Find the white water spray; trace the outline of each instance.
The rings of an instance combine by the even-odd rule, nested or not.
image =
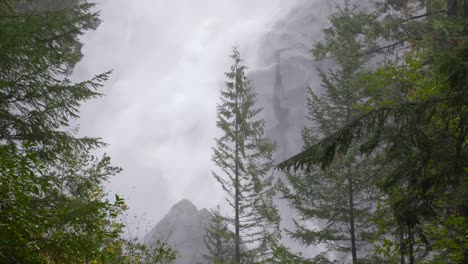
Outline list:
[[[111,146],[107,149],[115,164],[124,167],[124,172],[112,179],[109,188],[112,193],[123,194],[133,213],[140,215],[146,212],[149,218],[158,221],[176,201],[187,197],[199,207],[211,208],[223,201],[223,193],[211,175],[212,164],[211,159],[213,139],[216,135],[216,105],[219,95],[219,90],[224,84],[224,72],[229,69],[229,56],[233,45],[239,46],[247,63],[255,64],[254,59],[257,55],[261,36],[270,31],[276,19],[292,7],[296,1],[266,0],[202,0],[198,1],[188,0],[102,0],[98,6],[101,11],[102,24],[96,32],[91,32],[83,38],[85,58],[75,69],[75,78],[88,78],[93,74],[112,69],[116,70],[104,90],[106,96],[85,105],[82,111],[81,134],[100,137]]]

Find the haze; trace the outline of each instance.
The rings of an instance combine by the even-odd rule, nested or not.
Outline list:
[[[200,208],[211,208],[224,201],[222,190],[211,176],[212,163],[210,159],[212,152],[213,138],[217,135],[216,122],[216,104],[224,79],[224,72],[228,70],[230,63],[228,56],[233,45],[239,46],[248,66],[255,69],[258,50],[258,40],[270,30],[272,25],[294,5],[296,1],[264,0],[210,0],[199,1],[181,0],[172,1],[156,0],[102,0],[98,6],[103,22],[97,31],[87,33],[83,39],[85,57],[76,67],[74,77],[78,79],[88,78],[95,73],[115,69],[104,90],[105,97],[84,105],[80,121],[80,134],[100,137],[110,145],[105,151],[112,157],[114,164],[123,167],[124,172],[111,179],[109,186],[110,194],[117,193],[122,195],[131,209],[130,215],[145,216],[148,220],[157,221],[180,199],[187,198]]]

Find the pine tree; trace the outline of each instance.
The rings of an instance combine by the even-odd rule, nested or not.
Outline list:
[[[76,129],[72,128],[70,122],[79,117],[79,107],[83,102],[101,96],[97,90],[107,78],[107,73],[97,75],[92,79],[74,83],[68,78],[71,66],[82,58],[80,47],[76,45],[83,32],[95,29],[99,23],[98,13],[91,11],[94,5],[85,1],[74,1],[69,7],[50,10],[34,6],[40,2],[17,0],[9,0],[0,2],[0,198],[2,202],[0,208],[0,263],[88,263],[99,260],[106,261],[117,246],[122,226],[117,218],[125,207],[123,200],[116,195],[115,202],[110,201],[102,186],[110,176],[120,172],[120,168],[111,165],[109,156],[104,155],[101,159],[92,155],[93,149],[105,145],[98,138],[76,137]]]
[[[251,91],[249,82],[245,75],[246,66],[243,65],[238,50],[234,48],[233,53],[231,57],[234,61],[230,72],[226,73],[227,81],[225,87],[221,92],[221,102],[217,107],[218,117],[217,126],[223,131],[224,135],[217,139],[212,159],[221,172],[213,172],[214,176],[228,196],[227,201],[233,210],[234,216],[231,220],[235,235],[235,263],[246,263],[248,259],[262,262],[270,252],[270,245],[276,242],[279,235],[279,215],[272,202],[272,196],[275,191],[274,178],[272,174],[273,163],[272,156],[275,146],[271,141],[264,136],[264,121],[258,116],[262,109],[255,108],[255,99]],[[241,252],[242,245],[250,249],[246,252]]]
[[[381,187],[387,196],[386,203],[397,227],[395,240],[386,241],[387,246],[384,251],[389,253],[395,244],[401,263],[416,263],[423,260],[429,263],[468,263],[467,231],[468,227],[468,185],[466,167],[468,158],[467,91],[467,24],[466,15],[467,1],[447,0],[419,1],[374,1],[375,21],[373,29],[362,32],[362,38],[382,40],[361,54],[372,54],[376,60],[391,57],[366,76],[366,88],[369,92],[365,105],[365,111],[337,130],[280,165],[281,168],[306,167],[317,164],[327,167],[347,153],[357,144],[361,153],[369,154],[379,152],[384,153],[387,161],[392,164],[391,169],[381,176]]]
[[[229,230],[228,225],[228,221],[223,215],[222,217],[219,205],[215,210],[211,210],[212,218],[206,234],[204,238],[204,241],[210,253],[210,255],[206,258],[210,263],[217,264],[224,264],[231,263],[234,258],[235,248],[234,237],[232,231]]]
[[[99,74],[90,80],[86,80],[79,82],[73,82],[68,79],[71,66],[82,58],[80,47],[76,45],[79,37],[87,31],[96,29],[100,22],[98,13],[90,11],[94,5],[85,1],[81,1],[70,8],[45,12],[34,8],[18,11],[17,7],[25,1],[11,1],[9,7],[0,10],[0,86],[0,138],[4,144],[16,144],[20,146],[25,142],[30,142],[35,144],[43,157],[49,160],[58,160],[58,152],[78,148],[95,148],[105,145],[97,139],[85,137],[81,138],[76,137],[75,130],[70,128],[70,121],[78,118],[80,105],[84,102],[102,96],[98,91],[108,77],[108,73]]]
[[[329,250],[350,253],[350,258],[354,264],[360,262],[369,257],[371,241],[371,234],[376,231],[371,221],[375,205],[377,187],[373,175],[373,163],[359,154],[357,148],[353,148],[347,155],[342,155],[326,169],[322,169],[318,166],[310,168],[304,173],[288,174],[289,185],[285,190],[285,196],[299,213],[301,219],[296,221],[296,230],[292,232],[292,237],[307,245],[326,244]],[[334,67],[327,72],[320,71],[322,83],[322,90],[320,96],[316,95],[309,87],[307,101],[309,126],[303,130],[303,137],[306,148],[337,131],[354,117],[358,115],[360,111],[357,107],[364,99],[359,82],[359,78],[365,71],[364,67],[368,58],[364,57],[358,58],[352,57],[361,51],[364,45],[358,38],[359,33],[365,25],[362,21],[367,17],[362,12],[356,11],[347,1],[344,6],[339,8],[337,12],[330,17],[331,28],[324,30],[325,39],[314,48],[314,56],[319,60],[325,57],[332,59],[335,63]],[[306,223],[309,220],[319,227],[311,230]]]

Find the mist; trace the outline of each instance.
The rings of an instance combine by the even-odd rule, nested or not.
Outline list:
[[[119,263],[150,262],[179,264],[224,262],[247,263],[392,263],[399,259],[403,263],[468,262],[467,233],[468,213],[466,165],[468,158],[467,80],[468,0],[419,1],[233,0],[134,0],[9,0],[0,2],[0,145],[0,235],[0,263]]]
[[[277,21],[294,7],[297,1],[264,0],[250,1],[191,1],[187,0],[167,1],[141,0],[137,1],[110,0],[98,2],[97,8],[101,14],[102,24],[96,31],[88,33],[82,38],[84,59],[76,66],[73,77],[77,79],[89,78],[93,74],[110,70],[115,70],[103,90],[105,96],[82,106],[79,134],[100,137],[110,145],[104,150],[113,158],[113,163],[124,168],[123,172],[110,180],[108,189],[111,196],[115,193],[123,196],[130,208],[129,215],[141,217],[151,221],[157,221],[179,200],[187,198],[200,208],[212,208],[224,201],[224,194],[211,175],[212,165],[211,159],[213,140],[219,132],[216,128],[216,106],[220,89],[224,84],[224,72],[228,71],[230,63],[229,55],[233,46],[238,46],[249,68],[256,68],[261,40],[270,31]]]

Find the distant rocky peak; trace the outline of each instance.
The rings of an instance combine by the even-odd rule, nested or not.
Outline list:
[[[174,205],[170,210],[156,225],[148,234],[145,240],[150,245],[159,240],[168,243],[172,248],[178,252],[178,256],[175,264],[203,263],[207,262],[204,256],[210,254],[204,242],[204,238],[208,227],[211,223],[212,215],[207,209],[198,210],[196,206],[187,199],[183,199]]]
[[[168,214],[180,214],[193,215],[198,213],[198,210],[196,206],[187,199],[182,199],[172,207]]]
[[[204,208],[200,210],[199,213],[201,215],[212,217],[212,214],[205,208]]]

